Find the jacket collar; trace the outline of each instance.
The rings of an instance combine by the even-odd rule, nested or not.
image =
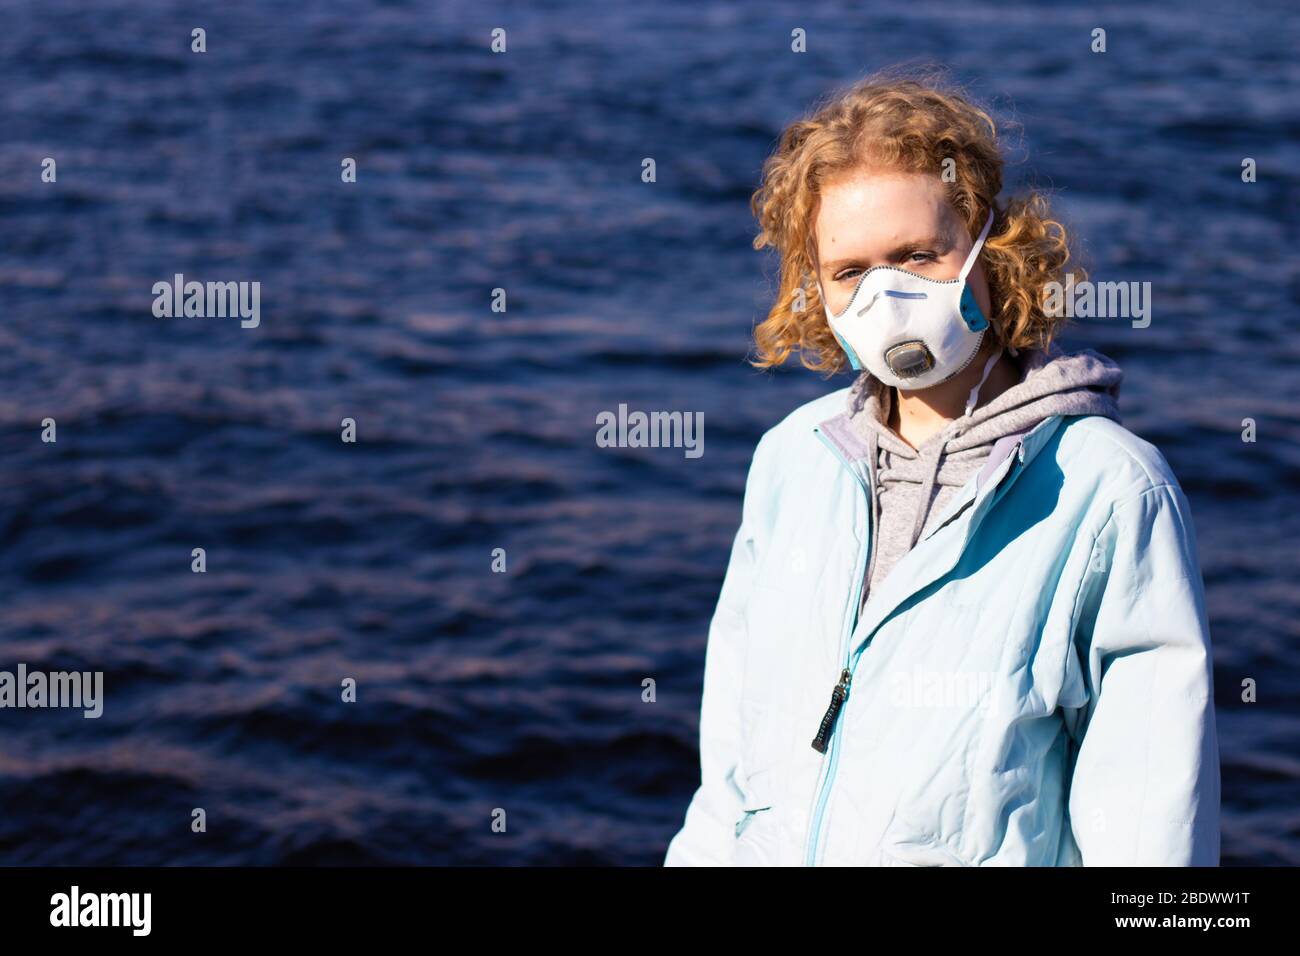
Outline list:
[[[812,429],[831,445],[844,466],[861,482],[865,482],[866,468],[875,468],[870,459],[872,448],[850,422],[851,415],[846,410],[814,425]],[[1032,458],[1051,436],[1062,420],[1061,415],[1047,417],[1028,431],[1005,436],[997,441],[991,450],[989,458],[968,490],[981,490],[989,478],[1014,451],[1022,464]],[[959,499],[967,498],[964,493]]]
[[[866,641],[898,608],[950,572],[956,566],[979,525],[994,503],[1012,484],[1060,428],[1064,417],[1057,415],[1046,418],[1026,433],[1007,436],[996,443],[984,468],[955,497],[934,527],[900,560],[873,593],[869,595],[850,642],[852,649]],[[870,469],[874,469],[869,446],[848,423],[849,413],[843,412],[812,427],[831,448],[868,493],[871,486]]]

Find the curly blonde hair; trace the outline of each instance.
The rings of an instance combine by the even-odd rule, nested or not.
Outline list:
[[[1045,312],[1046,285],[1054,281],[1064,284],[1064,268],[1071,256],[1065,227],[1051,216],[1047,199],[1037,190],[998,206],[1004,161],[994,120],[934,71],[927,73],[880,72],[826,98],[810,115],[789,125],[764,165],[761,184],[751,197],[751,209],[761,227],[753,248],[773,247],[781,254],[778,293],[768,316],[753,329],[758,358],[749,363],[760,369],[780,365],[797,349],[804,367],[833,374],[847,367],[847,359],[827,323],[810,253],[813,226],[822,185],[864,166],[942,175],[945,159],[952,158],[953,181],[944,183],[948,198],[974,238],[993,207],[995,219],[980,257],[993,303],[990,320],[1001,346],[1013,348],[1046,348],[1066,319]],[[1075,267],[1076,282],[1087,275]]]

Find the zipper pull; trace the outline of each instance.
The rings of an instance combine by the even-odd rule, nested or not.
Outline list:
[[[833,729],[840,710],[847,696],[852,677],[851,673],[847,668],[842,671],[839,681],[833,689],[829,706],[821,721],[818,732],[812,743],[812,748],[820,753],[825,753],[827,748],[830,734]]]

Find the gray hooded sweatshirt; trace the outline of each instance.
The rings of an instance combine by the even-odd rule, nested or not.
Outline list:
[[[851,425],[864,437],[876,462],[876,522],[864,599],[915,544],[928,527],[939,518],[958,491],[982,468],[998,438],[1027,431],[1052,415],[1101,415],[1119,421],[1117,402],[1122,372],[1112,360],[1090,349],[1066,354],[1055,349],[1023,351],[1011,359],[1020,367],[1021,381],[987,404],[954,421],[914,450],[887,426],[894,391],[864,370],[851,387],[849,404]]]

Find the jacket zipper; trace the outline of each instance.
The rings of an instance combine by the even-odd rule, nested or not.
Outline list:
[[[814,866],[823,817],[838,763],[840,730],[842,723],[838,718],[848,695],[856,662],[850,659],[852,633],[857,623],[868,564],[861,554],[854,567],[854,585],[843,631],[842,649],[845,665],[833,690],[831,700],[812,745],[825,759],[829,750],[829,764],[824,775],[819,775],[819,791],[809,826],[806,846],[805,865]],[[874,499],[872,487],[866,489],[868,501],[868,556],[874,547]],[[857,474],[842,453],[821,430],[817,429],[818,436],[856,478]],[[874,468],[869,471],[869,475],[874,475]],[[862,487],[860,477],[857,484]]]
[[[847,668],[842,671],[839,681],[833,689],[830,704],[820,724],[817,734],[812,743],[813,749],[824,754],[827,748],[827,739],[831,730],[835,725],[837,717],[847,695],[852,676],[851,672]]]
[[[866,647],[865,643],[855,655],[852,651],[852,636],[859,618],[861,596],[867,569],[858,572],[863,562],[859,561],[855,567],[855,584],[852,601],[846,621],[845,650],[846,665],[832,693],[831,701],[812,746],[824,753],[818,742],[829,748],[830,756],[829,769],[819,784],[820,790],[808,831],[805,866],[814,866],[826,807],[836,773],[840,748],[839,744],[843,723],[838,718],[845,702],[858,663]],[[875,536],[875,511],[874,480],[867,490],[869,514],[869,534]],[[841,453],[818,428],[817,434],[856,477],[851,466]],[[1023,439],[1007,457],[1008,463],[1013,456],[1024,462]],[[1010,468],[1004,464],[989,485],[995,489]],[[874,539],[868,539],[868,554],[874,551]],[[871,463],[870,476],[874,479],[874,462]],[[826,733],[830,734],[829,745],[826,744]],[[980,497],[977,492],[974,501]]]

